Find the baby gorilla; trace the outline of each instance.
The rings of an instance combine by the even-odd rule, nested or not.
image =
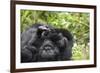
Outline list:
[[[72,54],[73,38],[71,34],[68,30],[63,29],[59,29],[52,27],[48,25],[40,24],[34,24],[34,25],[21,34],[21,61],[22,63],[29,62],[37,62],[52,61],[59,61],[70,60],[72,55]]]

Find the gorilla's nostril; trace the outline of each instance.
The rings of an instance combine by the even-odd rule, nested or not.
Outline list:
[[[49,46],[45,46],[44,49],[46,50],[50,50],[52,48]]]

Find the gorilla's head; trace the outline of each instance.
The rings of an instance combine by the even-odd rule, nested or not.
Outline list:
[[[50,40],[44,40],[43,44],[40,46],[39,51],[39,57],[38,55],[39,58],[38,59],[42,61],[56,60],[56,58],[59,54],[59,50],[57,49],[59,49],[56,44],[55,46],[55,43],[54,43]]]
[[[37,39],[42,39],[42,41],[40,47],[38,45],[38,60],[41,61],[56,61],[58,59],[59,55],[61,55],[62,52],[63,54],[65,47],[66,49],[68,41],[67,38],[64,37],[62,33],[59,32],[59,33],[54,30],[51,30],[47,31],[49,30],[45,30],[41,32],[41,37]]]

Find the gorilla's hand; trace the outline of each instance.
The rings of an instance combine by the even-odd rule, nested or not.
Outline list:
[[[37,51],[36,47],[29,45],[25,46],[22,50],[21,48],[21,56],[22,54],[21,58],[21,62],[31,62],[33,59],[35,61],[36,60],[35,55],[37,52]]]
[[[65,37],[64,37],[62,33],[59,33],[58,35],[59,41],[58,39],[57,43],[60,48],[67,48],[68,46],[68,39]]]
[[[43,26],[39,26],[37,30],[37,34],[39,38],[47,36],[48,34],[51,30],[50,28],[45,25],[41,25]]]

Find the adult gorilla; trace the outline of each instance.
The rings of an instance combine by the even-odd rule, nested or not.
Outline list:
[[[22,63],[27,62],[36,62],[51,61],[59,61],[70,60],[72,55],[73,38],[73,37],[69,31],[65,29],[60,29],[52,27],[48,25],[40,24],[34,24],[34,25],[25,31],[21,34],[21,61]]]

